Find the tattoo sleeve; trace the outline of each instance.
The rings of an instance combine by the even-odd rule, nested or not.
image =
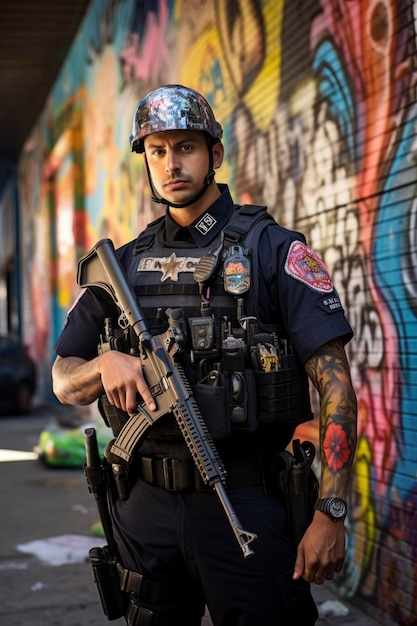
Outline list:
[[[68,357],[64,358],[58,357],[53,365],[52,371],[53,387],[54,392],[58,399],[64,404],[85,405],[92,403],[100,394],[103,390],[99,374],[95,371],[94,364],[95,360],[89,361],[76,357]]]
[[[322,346],[307,362],[305,366],[307,374],[318,391],[320,399],[320,446],[322,466],[321,491],[321,497],[335,496],[346,497],[356,445],[357,427],[357,402],[351,379],[349,365],[341,339],[337,339]]]

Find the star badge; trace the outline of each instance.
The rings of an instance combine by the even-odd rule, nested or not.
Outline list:
[[[172,253],[170,257],[168,257],[161,262],[161,268],[163,273],[161,279],[161,283],[170,278],[173,281],[178,281],[178,275],[181,267],[183,263],[182,259],[177,258],[175,253]]]

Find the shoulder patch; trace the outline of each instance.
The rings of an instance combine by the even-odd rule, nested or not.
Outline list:
[[[68,311],[67,315],[69,315],[75,307],[76,306],[78,302],[86,291],[86,288],[83,288],[79,293],[72,304],[69,310]]]
[[[291,245],[289,249],[285,265],[285,270],[288,275],[305,284],[315,290],[324,293],[329,293],[333,291],[333,283],[326,266],[316,253],[303,243],[299,241],[294,241]]]

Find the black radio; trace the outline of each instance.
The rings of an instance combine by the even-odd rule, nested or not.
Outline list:
[[[213,317],[196,317],[194,318],[188,318],[191,342],[193,353],[195,357],[208,356],[213,356],[217,354],[215,327],[215,321]]]

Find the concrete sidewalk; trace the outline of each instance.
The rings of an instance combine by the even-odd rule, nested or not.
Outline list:
[[[337,594],[333,583],[329,582],[322,585],[312,585],[312,592],[319,610],[319,618],[317,622],[317,626],[321,625],[344,626],[380,626],[383,622],[379,621],[375,616],[372,617],[357,606],[353,600],[344,599]]]

